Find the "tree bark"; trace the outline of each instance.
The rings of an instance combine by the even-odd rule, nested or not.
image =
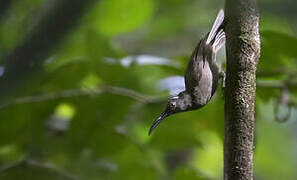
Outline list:
[[[226,89],[225,94],[225,123],[224,146],[224,180],[253,180],[253,158],[254,136],[254,107],[256,84],[256,67],[260,52],[260,41],[258,29],[259,17],[258,11],[256,5],[256,0],[225,0],[225,22],[226,41],[227,69]]]

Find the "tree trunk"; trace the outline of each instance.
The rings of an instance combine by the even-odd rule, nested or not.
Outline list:
[[[256,67],[260,52],[260,41],[258,29],[259,17],[256,5],[256,0],[226,0],[225,5],[225,15],[226,21],[225,25],[226,39],[227,69],[227,73],[225,97],[225,123],[224,146],[224,180],[253,180],[253,163],[254,119],[254,105],[256,85]]]

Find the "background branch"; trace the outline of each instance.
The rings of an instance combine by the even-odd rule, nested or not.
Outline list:
[[[287,81],[289,82],[283,81],[275,80],[277,81],[257,81],[257,86],[262,87],[273,88],[280,89],[284,88],[293,89],[297,89],[297,82],[293,82]]]
[[[73,26],[77,24],[80,18],[87,8],[97,0],[57,0],[55,5],[51,7],[52,9],[42,17],[38,23],[27,36],[25,40],[9,54],[4,59],[4,63],[5,70],[0,79],[0,84],[2,84],[0,91],[0,101],[4,101],[18,91],[20,87],[24,87],[28,78],[33,76],[40,77],[42,73],[41,66],[42,63],[47,57],[53,49],[55,45],[59,43],[64,36],[71,30]]]
[[[83,89],[70,89],[54,92],[47,93],[38,95],[26,96],[13,99],[8,102],[0,104],[0,109],[10,106],[20,104],[39,102],[56,99],[73,97],[80,96],[94,96],[102,94],[107,93],[124,96],[144,104],[154,104],[166,102],[166,97],[152,96],[140,93],[134,90],[115,86],[104,85],[99,87],[101,88],[87,90]],[[288,84],[282,81],[257,81],[257,86],[260,87],[282,89],[286,87],[290,89],[292,88],[297,89],[297,82]]]
[[[297,74],[296,68],[280,67],[278,68],[277,68],[269,70],[258,70],[257,73],[257,77],[268,77],[279,76],[284,75]]]
[[[3,108],[13,105],[29,103],[46,101],[55,99],[72,97],[79,96],[92,96],[107,93],[119,95],[124,96],[145,104],[150,104],[161,103],[166,101],[166,99],[161,97],[155,97],[142,94],[130,89],[123,88],[114,86],[101,86],[100,88],[96,89],[85,90],[81,89],[71,89],[55,92],[48,93],[40,95],[31,96],[27,96],[19,98],[12,100],[11,101],[6,103],[0,104],[0,109]]]
[[[59,176],[63,177],[63,179],[75,180],[79,179],[66,172],[62,171],[58,169],[54,166],[50,164],[46,163],[43,163],[32,159],[26,158],[24,158],[16,162],[0,168],[0,177],[5,177],[5,174],[9,171],[13,169],[22,167],[25,168],[36,168],[43,169],[58,175]]]

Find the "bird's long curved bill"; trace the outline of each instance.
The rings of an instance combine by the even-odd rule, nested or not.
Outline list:
[[[153,123],[151,127],[150,126],[149,134],[149,136],[152,132],[164,118],[168,116],[168,115],[165,110]]]

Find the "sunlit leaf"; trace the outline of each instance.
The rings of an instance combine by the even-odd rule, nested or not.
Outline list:
[[[153,11],[154,1],[152,0],[144,0],[140,1],[136,0],[103,0],[95,10],[97,16],[96,25],[96,29],[100,32],[107,35],[114,35],[125,32],[130,31],[138,27],[144,23],[150,16]]]
[[[223,170],[223,143],[221,140],[215,133],[211,132],[202,132],[198,135],[202,143],[202,148],[197,149],[194,156],[192,163],[194,164],[194,166],[198,168],[200,172],[201,172],[209,177],[216,179],[221,179]]]

